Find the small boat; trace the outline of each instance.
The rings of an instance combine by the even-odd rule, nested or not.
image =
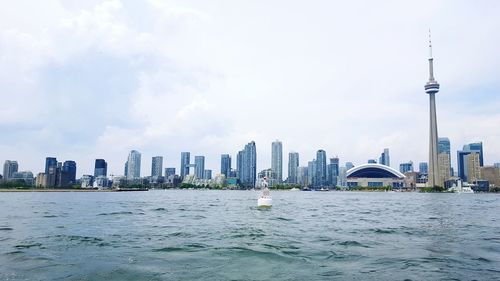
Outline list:
[[[300,191],[300,189],[295,187],[293,188],[291,188],[290,191]]]

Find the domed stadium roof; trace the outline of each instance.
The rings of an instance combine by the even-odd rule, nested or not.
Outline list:
[[[346,177],[349,178],[397,178],[401,179],[405,178],[405,175],[394,169],[388,166],[379,164],[370,163],[368,164],[364,164],[354,167],[350,169],[346,172]]]

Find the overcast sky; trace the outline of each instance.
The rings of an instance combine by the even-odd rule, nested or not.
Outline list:
[[[121,174],[129,151],[134,148],[142,153],[142,175],[150,175],[151,156],[164,155],[164,167],[179,167],[181,150],[206,156],[206,168],[219,172],[221,153],[231,153],[235,167],[236,152],[253,139],[257,146],[258,171],[270,167],[271,142],[277,138],[283,142],[285,176],[289,151],[300,152],[300,166],[313,159],[318,148],[326,150],[328,157],[339,156],[342,165],[347,161],[361,164],[380,155],[384,148],[390,148],[391,166],[397,168],[401,162],[412,160],[416,164],[428,158],[428,98],[423,87],[428,78],[428,28],[432,30],[435,77],[442,86],[437,98],[438,134],[451,138],[452,162],[456,164],[456,150],[468,142],[483,141],[486,165],[500,161],[500,1],[158,1],[108,1],[3,1],[0,12],[0,160],[18,160],[20,170],[43,171],[46,155],[77,162],[79,175],[93,173],[94,160],[101,157],[108,161],[108,174]]]

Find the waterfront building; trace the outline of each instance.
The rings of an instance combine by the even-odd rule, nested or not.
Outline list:
[[[388,166],[379,164],[363,164],[348,170],[346,174],[347,182],[347,186],[351,188],[354,187],[380,187],[389,186],[395,188],[400,188],[404,187],[405,179],[406,179],[405,175],[395,170]]]
[[[338,185],[339,167],[339,158],[337,157],[333,157],[335,158],[330,158],[330,163],[327,167],[327,181],[329,186],[336,186]]]
[[[203,156],[195,156],[195,175],[197,179],[204,179],[205,163],[205,157]]]
[[[390,166],[390,159],[389,152],[389,148],[385,148],[381,155],[379,159],[379,164],[383,165]],[[350,169],[349,167],[348,169]]]
[[[256,170],[257,157],[256,150],[256,145],[254,141],[246,144],[244,149],[238,152],[237,159],[237,168],[238,170],[237,175],[239,180],[242,187],[247,188],[251,188],[255,187],[257,173]]]
[[[108,177],[107,176],[107,162],[103,159],[97,159],[95,160],[94,177],[96,178],[100,176]]]
[[[173,167],[168,167],[170,168],[165,168],[165,177],[167,180],[170,176],[174,176],[176,172],[175,168]]]
[[[312,187],[316,187],[317,185],[317,161],[316,159],[312,159],[314,160],[308,162],[308,186]]]
[[[297,170],[297,175],[296,179],[297,179],[296,183],[301,185],[302,186],[307,186],[308,184],[308,167],[298,167]]]
[[[11,181],[21,181],[28,185],[33,185],[34,183],[34,177],[32,172],[30,171],[22,171],[18,172],[13,172],[10,178]]]
[[[298,173],[299,161],[299,153],[295,152],[291,152],[289,153],[288,170],[288,183],[294,184],[298,183],[297,177]]]
[[[58,163],[56,158],[54,157],[46,157],[45,168],[45,172],[43,178],[44,178],[43,187],[55,187],[57,183],[58,174],[60,173],[60,168],[58,168]]]
[[[347,172],[347,168],[345,167],[340,167],[339,170],[339,174],[337,186],[346,187],[347,185],[347,177],[346,179]]]
[[[3,173],[3,179],[7,181],[11,179],[12,175],[17,172],[18,172],[18,163],[17,161],[7,160],[4,162]]]
[[[93,186],[95,188],[102,189],[106,189],[109,185],[109,181],[107,177],[102,175],[96,177],[94,177]]]
[[[266,169],[259,172],[258,174],[259,182],[260,186],[258,185],[260,187],[264,187],[264,181],[267,182],[268,186],[270,187],[274,186],[278,183],[276,179],[277,177],[275,172],[271,167],[270,169]]]
[[[419,165],[419,173],[422,174],[427,174],[428,172],[428,166],[427,162],[420,162]]]
[[[480,168],[481,167],[480,160],[480,154],[477,152],[473,152],[464,157],[466,158],[467,168],[467,182],[471,183],[475,183],[477,181],[481,179]]]
[[[156,157],[152,157],[152,161],[151,176],[154,177],[158,178],[162,176],[163,166],[163,157],[161,156],[154,156]]]
[[[221,168],[220,173],[224,175],[225,175],[226,178],[231,177],[231,156],[228,154],[222,154],[221,157]]]
[[[62,166],[62,167],[60,175],[59,186],[64,187],[70,186],[76,183],[76,172],[77,168],[76,163],[75,161],[67,160],[67,162],[66,160]]]
[[[272,143],[272,158],[271,169],[273,170],[276,177],[277,182],[281,183],[282,181],[282,174],[283,176],[282,169],[283,158],[282,155],[282,142],[278,140],[277,140]]]
[[[438,154],[441,153],[445,153],[450,154],[450,142],[449,138],[445,137],[439,137],[438,140]]]
[[[476,143],[472,143],[464,145],[462,150],[461,151],[457,151],[457,159],[458,177],[462,179],[465,182],[469,181],[468,180],[468,176],[467,157],[472,153],[478,153],[479,160],[480,166],[483,166],[483,153],[482,142],[478,142]]]
[[[141,166],[141,153],[135,150],[132,150],[129,154],[127,162],[127,179],[131,180],[132,179],[138,179],[140,178]]]
[[[440,186],[444,186],[445,181],[451,178],[451,163],[450,154],[445,152],[443,152],[438,154],[438,165],[439,163],[438,170],[438,176],[439,174],[438,181],[438,185]]]
[[[497,186],[495,187],[500,187],[500,164],[497,168],[497,166],[486,166],[480,167],[480,177],[482,180],[486,180],[492,185]]]
[[[181,180],[184,179],[185,176],[189,174],[190,160],[190,152],[181,152],[181,157],[180,174]]]
[[[92,188],[93,186],[94,181],[94,177],[91,175],[82,175],[81,179],[80,180],[81,184],[81,188]],[[113,179],[117,182],[118,182],[118,178]]]
[[[126,179],[128,176],[128,159],[125,163],[124,168],[124,175]]]
[[[323,150],[318,150],[317,153],[317,159],[316,157],[317,163],[316,161],[317,167],[317,187],[321,187],[326,186],[327,181],[327,177],[326,152]]]
[[[429,62],[429,79],[424,88],[426,93],[429,95],[430,117],[429,140],[429,145],[428,186],[435,186],[439,184],[438,181],[439,176],[438,167],[438,135],[437,124],[436,109],[435,94],[438,93],[440,86],[434,77],[433,68],[432,45],[429,37],[429,44],[430,56],[428,60]]]
[[[414,170],[413,166],[413,162],[411,161],[405,163],[401,163],[399,168],[400,172],[404,174],[404,173],[409,172],[413,172]]]
[[[203,179],[210,180],[212,179],[212,170],[208,169],[206,170],[204,170],[204,172]]]

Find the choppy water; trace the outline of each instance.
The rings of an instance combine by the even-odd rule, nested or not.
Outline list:
[[[500,280],[500,196],[493,194],[350,193],[343,192],[273,192],[274,207],[266,211],[255,207],[258,193],[250,191],[170,191],[109,193],[0,193],[0,280],[266,280]]]

